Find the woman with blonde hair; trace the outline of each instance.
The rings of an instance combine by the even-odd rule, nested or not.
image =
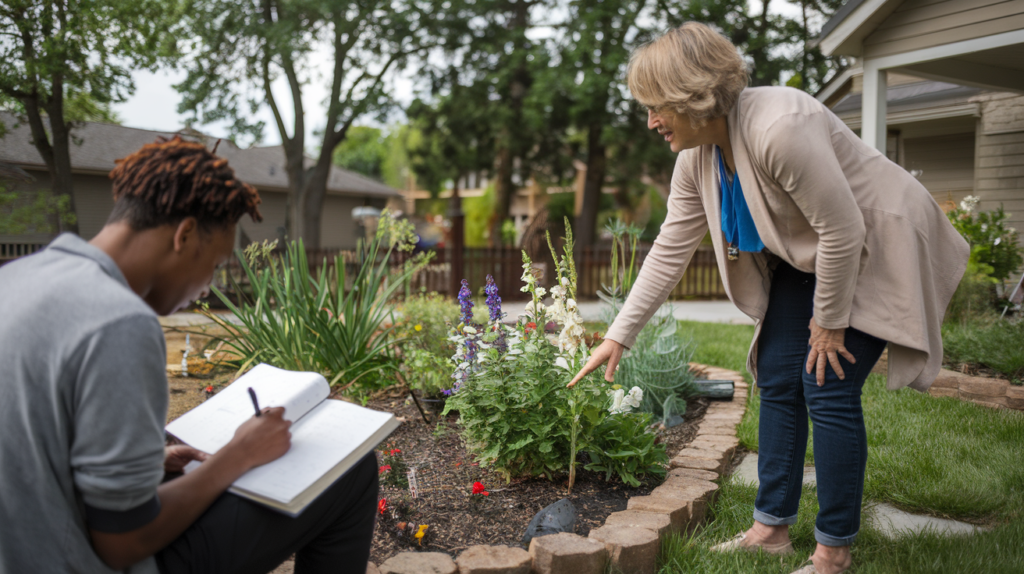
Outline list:
[[[706,26],[690,22],[635,50],[629,65],[628,84],[634,98],[648,109],[648,127],[657,130],[677,155],[665,221],[624,306],[590,360],[569,386],[607,361],[606,378],[610,382],[622,354],[680,280],[695,249],[709,229],[723,282],[730,300],[757,324],[747,363],[760,393],[758,488],[751,529],[714,549],[793,554],[788,528],[797,521],[809,416],[814,426],[814,449],[819,507],[815,531],[818,545],[801,574],[844,572],[851,564],[849,548],[859,530],[867,444],[861,401],[862,384],[888,343],[888,388],[927,390],[941,367],[942,352],[940,327],[945,309],[966,267],[968,248],[926,189],[908,172],[862,141],[822,103],[802,91],[781,87],[748,88],[745,62],[730,42]]]

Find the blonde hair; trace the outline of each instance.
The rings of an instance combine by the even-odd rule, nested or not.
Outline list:
[[[748,82],[746,64],[732,43],[706,25],[695,22],[688,22],[656,39],[639,47],[632,53],[627,72],[628,86],[634,98],[641,104],[653,110],[668,109],[689,117],[694,128],[700,128],[710,120],[727,115]]]

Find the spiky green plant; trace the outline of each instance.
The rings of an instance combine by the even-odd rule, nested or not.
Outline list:
[[[229,362],[241,372],[262,361],[284,369],[320,372],[334,386],[349,387],[371,372],[386,374],[398,367],[392,345],[397,342],[390,300],[409,278],[429,262],[432,254],[421,254],[396,271],[391,269],[388,261],[395,250],[407,250],[412,247],[405,225],[385,212],[375,235],[370,241],[358,243],[354,258],[355,274],[350,276],[345,254],[338,254],[330,264],[326,261],[316,274],[311,273],[303,243],[291,242],[281,257],[270,256],[267,250],[249,250],[249,258],[240,256],[242,270],[251,287],[247,296],[238,288],[240,300],[236,305],[220,290],[213,288],[215,294],[235,316],[237,323],[206,311],[207,316],[228,333],[220,339],[235,358]]]

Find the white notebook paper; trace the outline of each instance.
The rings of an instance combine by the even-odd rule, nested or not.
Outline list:
[[[238,427],[253,416],[255,411],[247,389],[251,387],[256,393],[261,408],[284,406],[284,418],[292,422],[292,447],[283,457],[249,471],[232,484],[232,492],[294,516],[298,514],[322,492],[399,426],[399,422],[392,414],[372,410],[342,401],[328,399],[330,388],[325,378],[316,373],[286,371],[262,363],[199,406],[167,425],[167,432],[184,443],[212,455],[229,443]]]

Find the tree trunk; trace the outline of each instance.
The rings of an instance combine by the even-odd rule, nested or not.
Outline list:
[[[495,186],[495,207],[489,227],[488,245],[492,247],[500,245],[501,239],[501,227],[510,212],[511,202],[515,192],[515,187],[513,181],[514,156],[509,143],[498,150],[498,163]]]
[[[78,234],[79,228],[73,192],[73,180],[71,172],[70,151],[70,135],[68,127],[63,118],[63,97],[54,102],[50,102],[47,108],[47,117],[43,115],[40,101],[36,98],[25,98],[21,100],[25,108],[34,145],[47,167],[50,178],[53,197],[67,196],[68,200],[68,211],[72,218],[72,223],[65,223],[58,212],[52,220],[55,234],[65,231]],[[48,119],[50,123],[50,131],[54,136],[52,145],[45,124]]]
[[[464,238],[464,216],[461,199],[459,195],[459,178],[456,176],[452,194],[448,208],[448,216],[451,222],[450,267],[449,297],[454,298],[458,294],[464,274],[463,264],[465,243]]]
[[[304,215],[305,211],[306,171],[304,165],[304,156],[301,145],[302,139],[296,138],[290,140],[285,140],[282,145],[285,155],[285,168],[288,178],[289,188],[287,202],[285,228],[285,240],[292,241],[303,237],[305,219]],[[282,137],[287,136],[283,132]]]
[[[607,167],[607,159],[606,146],[601,140],[603,124],[599,123],[592,123],[588,129],[588,141],[587,170],[584,182],[583,203],[581,212],[577,219],[574,232],[576,251],[594,244],[596,237],[597,218]]]

